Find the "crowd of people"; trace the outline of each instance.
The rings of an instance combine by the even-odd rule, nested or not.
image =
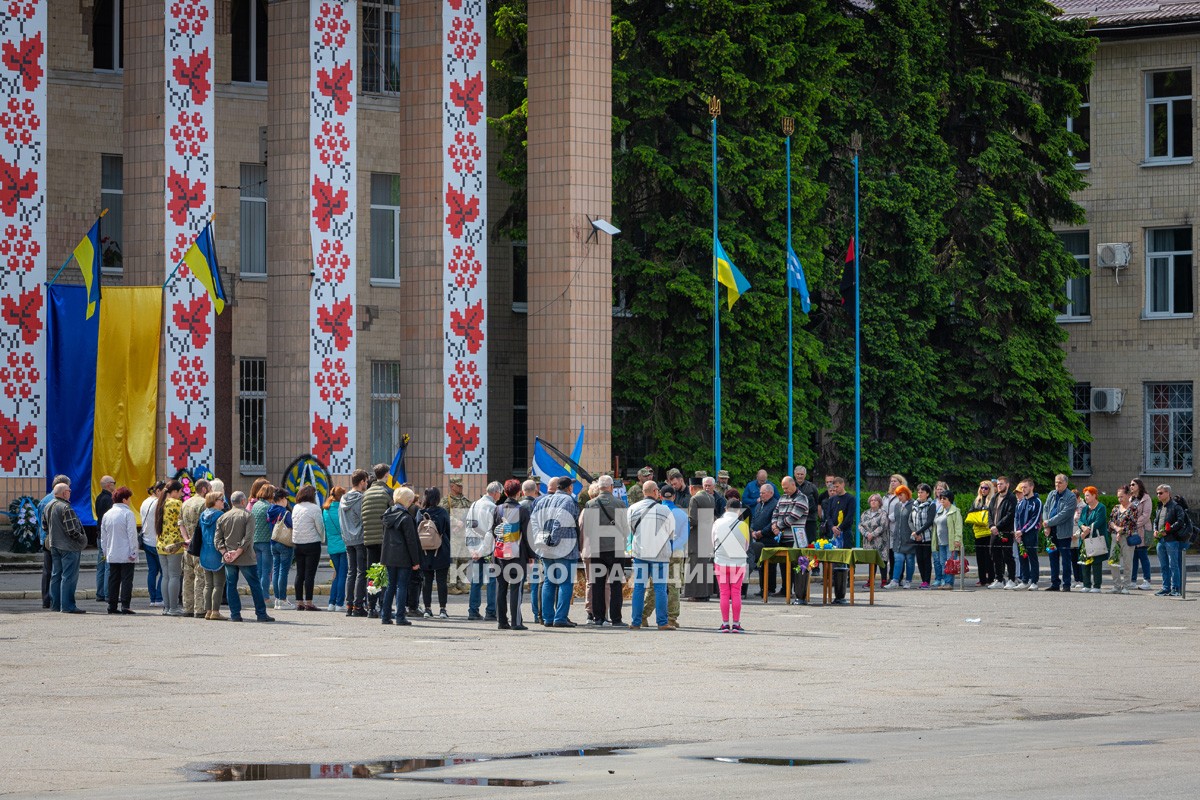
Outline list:
[[[1040,551],[1049,556],[1049,592],[1100,592],[1107,563],[1116,595],[1150,588],[1149,546],[1155,542],[1162,575],[1159,596],[1178,596],[1182,588],[1182,556],[1195,534],[1184,502],[1163,484],[1151,495],[1139,478],[1118,489],[1115,507],[1107,510],[1094,486],[1071,491],[1063,474],[1043,499],[1028,478],[1013,486],[1007,476],[982,481],[964,517],[946,483],[917,483],[915,496],[903,474],[891,475],[888,492],[872,494],[855,530],[855,499],[840,476],[828,475],[820,492],[801,466],[774,486],[764,469],[740,492],[725,471],[686,479],[674,468],[660,484],[646,466],[629,489],[606,473],[577,492],[573,478],[549,478],[544,495],[537,480],[492,481],[474,502],[464,495],[461,477],[451,477],[447,497],[436,487],[396,486],[386,464],[352,473],[349,488],[334,486],[321,504],[312,484],[292,494],[262,478],[228,496],[221,480],[196,480],[187,499],[180,481],[159,481],[134,516],[131,490],[105,475],[95,505],[99,525],[97,595],[111,614],[130,614],[135,564],[145,554],[150,605],[166,616],[242,621],[241,581],[246,580],[257,621],[274,622],[269,610],[315,611],[315,579],[324,553],[334,569],[325,610],[407,627],[413,616],[448,619],[448,593],[468,593],[468,620],[494,621],[501,630],[527,631],[522,608],[528,587],[533,624],[568,629],[580,561],[588,625],[678,630],[681,601],[720,600],[721,632],[742,633],[741,612],[750,573],[757,569],[764,595],[781,595],[780,565],[761,558],[766,548],[804,548],[820,541],[834,547],[873,547],[887,566],[881,589],[909,589],[917,571],[921,589],[948,589],[967,576],[965,537],[974,538],[977,587],[1013,590],[1041,590]],[[72,507],[70,478],[58,475],[39,508],[44,549],[43,606],[56,612],[85,613],[74,601],[80,560],[88,539]],[[844,603],[851,569],[829,563],[836,603]],[[805,603],[808,573],[802,562],[790,603]],[[624,620],[625,593],[632,588],[628,626]]]

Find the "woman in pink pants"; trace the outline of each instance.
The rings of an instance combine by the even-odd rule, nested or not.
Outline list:
[[[742,518],[742,508],[739,499],[729,499],[725,513],[714,522],[712,529],[715,573],[719,589],[722,621],[720,632],[725,633],[731,632],[740,633],[744,632],[740,623],[741,601],[741,588],[747,573],[747,557],[749,538],[749,526]]]

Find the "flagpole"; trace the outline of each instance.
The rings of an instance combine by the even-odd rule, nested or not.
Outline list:
[[[717,141],[717,118],[720,114],[720,100],[714,96],[710,98],[709,108],[711,119],[713,219],[712,223],[713,235],[712,249],[713,255],[714,334],[714,434],[715,468],[718,473],[721,468],[721,395],[719,321],[720,317],[717,266],[716,259],[718,236]]]
[[[785,250],[785,291],[787,295],[788,361],[787,403],[788,407],[788,448],[787,467],[788,475],[794,475],[793,414],[793,307],[791,281],[788,279],[787,250]],[[792,206],[790,169],[791,161],[790,141],[794,128],[794,119],[790,117],[783,117],[783,131],[785,135],[787,196],[787,247],[791,248],[792,228]]]
[[[184,262],[184,258],[181,258],[167,278],[161,288],[164,290],[175,277]],[[215,218],[215,212],[210,218],[206,224],[196,236],[192,238],[192,244],[195,244],[196,241],[206,228],[212,225]],[[185,251],[184,257],[190,250],[191,244]]]
[[[47,285],[52,287],[61,274],[70,263],[74,257],[74,252],[72,252],[63,263]],[[109,210],[108,208],[104,208],[100,213],[98,219],[102,219],[107,214]]]
[[[856,546],[861,547],[861,533],[859,529],[861,510],[861,305],[859,259],[861,244],[859,237],[859,154],[861,147],[861,136],[857,131],[852,134],[851,145],[854,155],[854,263],[855,295],[855,458],[855,494],[854,513]]]

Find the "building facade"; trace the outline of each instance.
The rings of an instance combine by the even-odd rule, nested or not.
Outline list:
[[[486,3],[476,0],[40,0],[45,46],[34,55],[44,72],[45,236],[35,275],[51,275],[101,211],[105,286],[161,284],[205,221],[212,219],[228,300],[224,314],[212,316],[194,280],[174,279],[165,292],[157,440],[159,474],[203,462],[238,486],[261,474],[274,481],[296,455],[317,451],[338,475],[391,458],[405,433],[412,437],[405,459],[410,481],[441,485],[449,474],[466,474],[473,493],[493,477],[525,471],[535,433],[566,447],[586,425],[584,464],[608,466],[611,410],[611,248],[607,236],[589,237],[589,218],[611,216],[611,15],[608,0],[531,0],[529,7],[529,241],[513,244],[494,230],[510,195],[493,175],[500,148],[487,128],[488,60],[504,43],[487,41]],[[0,475],[7,496],[45,492],[45,476],[30,470]],[[196,386],[203,402],[187,409],[176,402],[177,389]],[[208,336],[181,337],[191,314],[212,329]],[[203,425],[193,450],[179,446]],[[62,279],[79,282],[73,266]]]
[[[1195,162],[1195,94],[1200,72],[1200,3],[1186,3],[1058,2],[1069,18],[1091,18],[1098,42],[1093,75],[1081,114],[1068,124],[1088,142],[1085,150],[1075,154],[1089,186],[1076,197],[1088,216],[1084,226],[1060,231],[1065,245],[1089,272],[1067,284],[1068,302],[1059,319],[1068,334],[1067,365],[1076,379],[1076,407],[1088,423],[1093,442],[1077,444],[1069,453],[1076,484],[1094,484],[1106,493],[1138,476],[1150,487],[1165,482],[1191,498],[1200,490],[1194,471],[1196,387],[1200,374],[1200,326],[1196,314],[1195,230],[1200,190],[1200,168]]]

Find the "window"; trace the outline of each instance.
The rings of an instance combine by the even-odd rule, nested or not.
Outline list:
[[[101,155],[101,209],[107,208],[108,212],[100,221],[101,267],[104,274],[120,275],[123,270],[123,259],[121,246],[123,226],[123,160],[121,155]]]
[[[1192,158],[1192,91],[1190,69],[1147,73],[1146,79],[1146,161],[1174,161]]]
[[[1147,280],[1146,317],[1163,317],[1192,314],[1193,310],[1192,232],[1190,228],[1151,229],[1147,234]]]
[[[523,375],[513,376],[512,429],[512,471],[515,476],[525,476],[529,468],[528,443],[528,385],[527,376]]]
[[[371,459],[373,463],[391,463],[400,445],[401,439],[400,427],[401,373],[399,362],[371,362]]]
[[[240,272],[242,276],[265,277],[267,273],[267,205],[266,166],[261,164],[240,164]]]
[[[512,242],[512,307],[514,312],[521,313],[527,313],[528,307],[528,249],[526,241]]]
[[[1191,473],[1193,469],[1193,384],[1188,383],[1163,383],[1147,384],[1145,388],[1146,397],[1145,442],[1147,472]]]
[[[92,33],[93,69],[107,71],[121,71],[123,67],[123,10],[124,0],[96,0],[93,11]]]
[[[232,81],[246,83],[264,83],[267,79],[267,0],[233,0],[231,29],[232,37],[232,52],[231,75]]]
[[[1083,91],[1084,100],[1077,115],[1067,119],[1067,130],[1079,136],[1083,141],[1083,145],[1077,150],[1071,151],[1075,159],[1076,167],[1081,168],[1090,166],[1090,106],[1086,86]]]
[[[1068,456],[1071,467],[1071,475],[1084,476],[1092,474],[1091,451],[1091,441],[1079,440],[1068,447]],[[1074,409],[1081,417],[1085,428],[1090,436],[1091,431],[1090,398],[1091,387],[1090,383],[1079,383],[1074,385]]]
[[[240,439],[240,472],[244,475],[266,475],[265,454],[265,407],[266,399],[265,358],[242,358],[239,363],[240,372],[238,406]]]
[[[384,0],[380,2],[362,2],[362,91],[376,93],[398,93],[400,89],[400,23],[399,0]]]
[[[400,203],[400,180],[398,175],[384,174],[371,174],[370,239],[371,282],[377,285],[397,285],[399,281]]]
[[[1090,319],[1090,265],[1089,232],[1078,232],[1060,233],[1059,237],[1066,251],[1074,256],[1080,269],[1086,272],[1083,276],[1067,278],[1065,286],[1067,302],[1059,311],[1059,321],[1074,321]]]

